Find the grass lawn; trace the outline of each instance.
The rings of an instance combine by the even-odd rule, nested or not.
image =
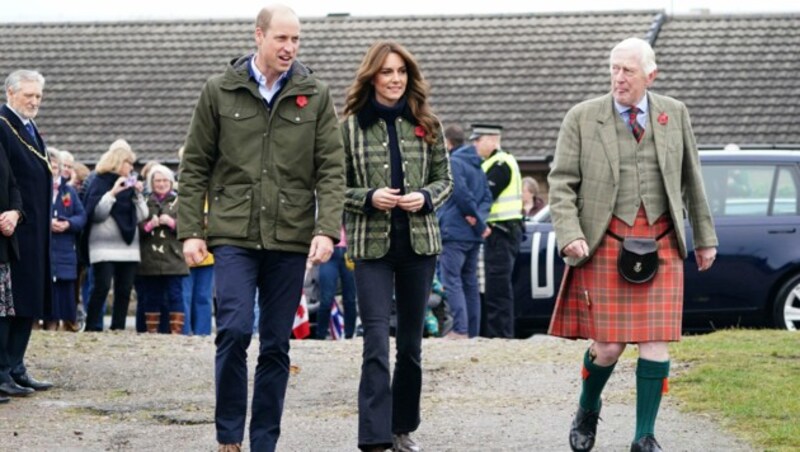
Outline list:
[[[768,451],[800,451],[800,333],[774,330],[725,330],[706,335],[687,336],[679,343],[671,345],[673,367],[670,391],[684,409],[712,414],[729,430],[743,438],[758,449]]]

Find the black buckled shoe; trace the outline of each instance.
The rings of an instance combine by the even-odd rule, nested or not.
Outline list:
[[[4,394],[8,396],[18,397],[22,397],[27,396],[35,392],[33,389],[21,386],[16,383],[12,380],[7,382],[0,383],[0,393]]]
[[[21,376],[17,377],[13,377],[14,381],[20,386],[27,388],[30,388],[36,391],[43,391],[51,388],[54,385],[50,382],[46,381],[39,381],[34,378],[27,372]]]
[[[653,435],[645,435],[637,441],[632,443],[630,451],[633,452],[663,452],[661,447]]]
[[[600,418],[599,416],[600,408],[595,412],[583,409],[580,404],[573,420],[569,436],[570,448],[575,452],[590,452],[594,446],[596,435],[597,425]]]
[[[421,452],[421,447],[412,439],[408,433],[403,434],[397,434],[393,435],[393,445],[392,450],[395,452]]]

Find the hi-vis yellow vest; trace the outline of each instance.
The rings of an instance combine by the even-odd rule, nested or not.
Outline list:
[[[504,162],[511,169],[511,178],[509,183],[492,204],[489,216],[487,221],[492,222],[522,219],[522,192],[521,177],[518,165],[515,159],[512,155],[501,150],[500,149],[482,163],[482,169],[485,173],[498,162]]]

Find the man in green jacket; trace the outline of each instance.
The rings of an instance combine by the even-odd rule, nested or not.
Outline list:
[[[256,53],[233,60],[224,74],[210,78],[203,89],[193,115],[182,160],[179,193],[179,236],[188,265],[201,262],[212,248],[216,259],[215,280],[217,299],[216,408],[215,417],[219,450],[241,450],[247,406],[247,383],[246,351],[251,340],[255,292],[258,287],[261,315],[259,323],[260,347],[255,377],[250,428],[251,450],[274,451],[280,432],[280,422],[289,372],[289,339],[299,302],[306,263],[324,263],[332,254],[334,242],[338,241],[344,198],[344,154],[333,104],[328,87],[313,76],[308,68],[295,60],[299,45],[300,23],[294,12],[283,5],[261,9],[255,24]],[[204,226],[204,202],[208,196],[208,224]]]

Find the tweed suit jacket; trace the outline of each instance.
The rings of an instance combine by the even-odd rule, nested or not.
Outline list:
[[[613,104],[613,98],[610,94],[586,101],[570,109],[562,124],[557,142],[553,168],[548,177],[552,217],[559,249],[578,239],[585,239],[590,249],[589,256],[583,259],[565,258],[568,265],[577,266],[590,259],[600,243],[609,225],[619,190],[619,153],[615,121],[621,120]],[[652,127],[659,168],[668,199],[669,211],[677,235],[680,252],[684,259],[687,255],[684,220],[687,214],[693,229],[695,248],[713,247],[718,245],[712,216],[706,198],[695,140],[688,111],[684,104],[672,98],[648,92],[649,116],[646,127]]]
[[[350,115],[342,122],[341,127],[345,151],[347,187],[344,208],[349,251],[354,259],[375,259],[383,257],[389,250],[391,219],[390,213],[365,208],[368,193],[374,189],[391,186],[391,163],[387,144],[389,140],[386,125],[382,119],[369,124],[360,123],[357,115]],[[411,242],[415,253],[421,255],[435,255],[441,252],[441,235],[435,210],[442,206],[452,193],[453,183],[449,162],[441,128],[438,134],[439,140],[433,145],[428,145],[416,132],[416,123],[406,114],[398,117],[395,125],[403,162],[405,192],[423,191],[428,194],[433,205],[433,212],[408,212],[411,231]]]

